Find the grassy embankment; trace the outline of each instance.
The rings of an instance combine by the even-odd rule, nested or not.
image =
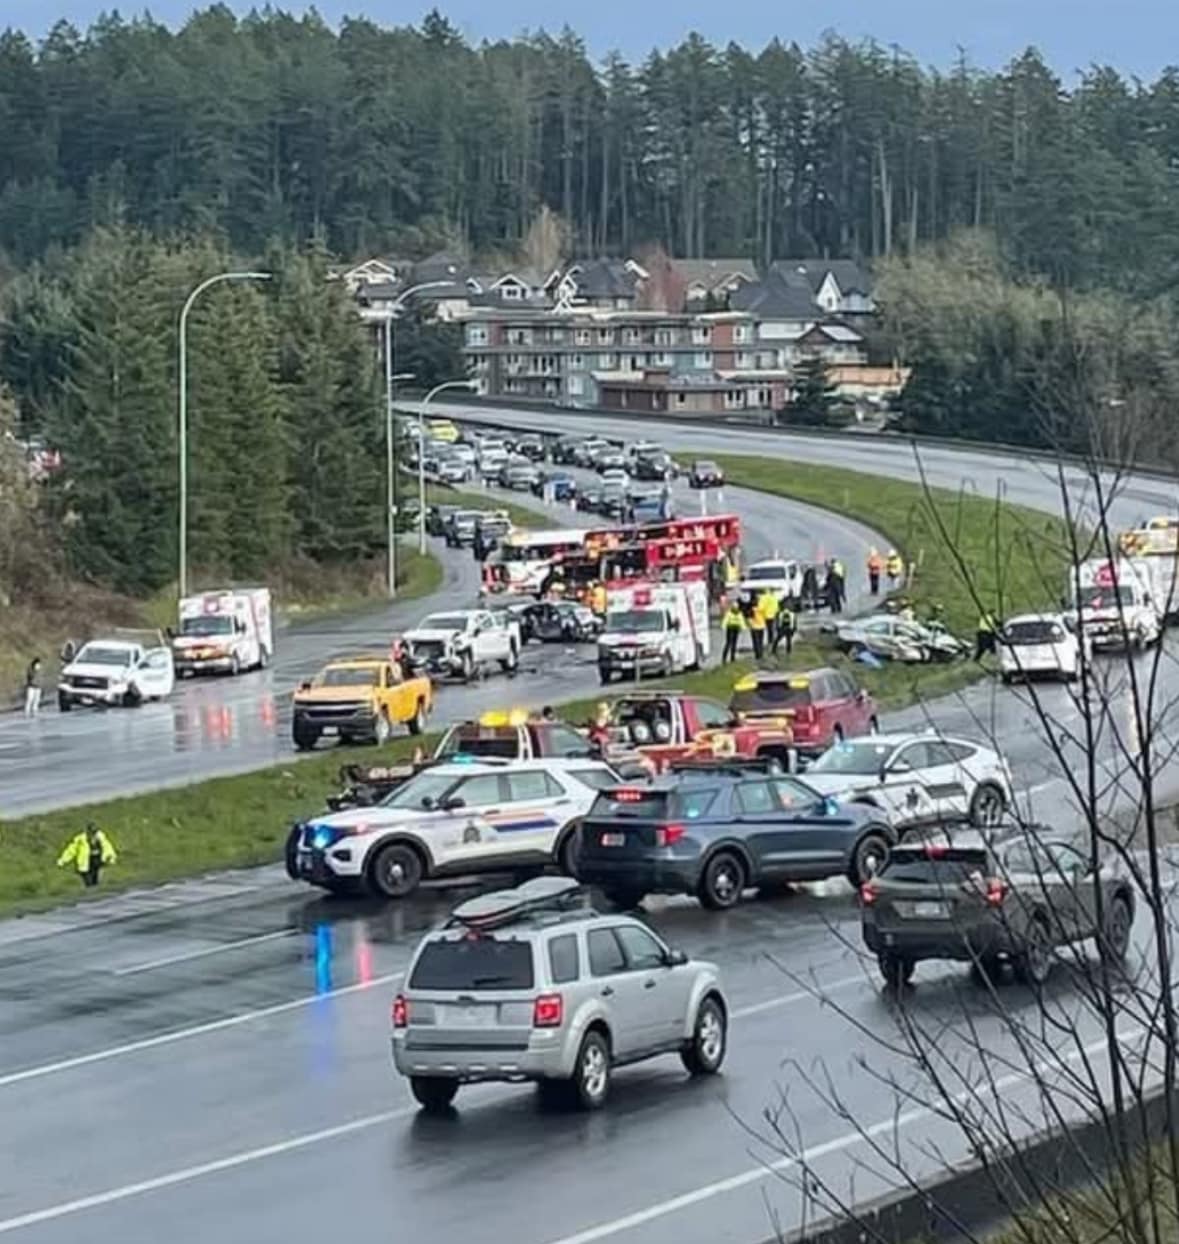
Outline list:
[[[340,750],[252,774],[206,781],[188,787],[0,823],[0,915],[40,907],[79,895],[77,880],[53,866],[62,842],[89,817],[97,818],[112,835],[121,853],[119,865],[106,874],[101,891],[160,882],[214,870],[277,860],[290,820],[318,810],[340,764],[353,757],[374,758],[371,749]],[[730,456],[724,463],[732,482],[817,504],[861,520],[921,564],[911,595],[919,611],[933,601],[940,602],[954,631],[971,633],[979,611],[970,586],[959,572],[939,530],[938,515],[957,546],[981,596],[1006,615],[1054,599],[1064,578],[1063,525],[1038,512],[944,492],[925,495],[919,487],[852,472]],[[980,675],[972,666],[857,668],[857,675],[886,708],[948,693]],[[675,678],[675,684],[726,699],[735,677],[752,665],[747,659],[735,667]],[[842,661],[819,641],[799,643],[789,667],[800,669]],[[571,720],[587,718],[593,699],[564,706]],[[405,754],[412,744],[397,739],[382,756]],[[527,689],[523,682],[504,695],[509,700]],[[848,567],[849,574],[864,573],[861,567]]]

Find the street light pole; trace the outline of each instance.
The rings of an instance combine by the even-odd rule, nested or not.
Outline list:
[[[179,323],[178,369],[179,513],[178,585],[180,598],[187,595],[187,504],[188,499],[187,458],[187,347],[186,342],[187,320],[192,307],[199,295],[212,286],[222,282],[251,280],[267,281],[272,278],[271,272],[233,271],[217,274],[203,281],[192,290],[182,307]]]
[[[459,388],[470,390],[469,380],[452,380],[434,386],[425,396],[419,405],[418,465],[419,481],[419,552],[424,555],[426,551],[425,515],[426,511],[424,457],[425,441],[424,422],[425,407],[435,395],[446,390]]]

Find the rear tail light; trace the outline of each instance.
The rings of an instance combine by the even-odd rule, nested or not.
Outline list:
[[[408,1024],[409,1010],[406,998],[399,993],[393,1000],[391,1012],[392,1024],[395,1029],[405,1029]]]
[[[663,847],[674,845],[682,840],[687,832],[684,824],[676,823],[660,827],[656,831],[656,841],[658,846]]]
[[[537,1028],[548,1028],[561,1026],[563,1019],[563,997],[559,994],[540,995],[534,1001],[533,1026]]]
[[[874,882],[870,881],[861,885],[860,894],[862,904],[866,906],[873,905],[877,899],[880,891]]]
[[[947,844],[935,843],[927,843],[924,848],[924,853],[927,858],[942,858],[947,854],[948,848]]]
[[[792,710],[794,723],[808,725],[814,725],[816,718],[815,710],[813,705],[804,705]]]

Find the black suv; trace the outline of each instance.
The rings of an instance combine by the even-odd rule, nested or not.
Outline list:
[[[611,900],[624,907],[634,906],[648,893],[694,893],[703,905],[718,910],[736,905],[745,889],[843,876],[859,887],[878,872],[897,836],[875,809],[828,800],[796,778],[776,771],[763,762],[737,762],[729,764],[681,764],[647,786],[626,786],[600,792],[580,828],[576,873],[583,882],[600,886]]]

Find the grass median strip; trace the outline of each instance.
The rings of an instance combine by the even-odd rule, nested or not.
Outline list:
[[[386,761],[411,753],[414,742],[399,738],[383,749],[337,749],[253,773],[0,823],[0,916],[43,908],[81,896],[77,877],[54,865],[64,842],[91,818],[114,838],[120,862],[105,873],[95,895],[278,860],[291,821],[322,809],[325,794],[335,788],[337,769],[349,760]],[[978,616],[976,594],[1001,615],[1047,605],[1064,585],[1067,560],[1064,523],[1046,514],[965,494],[961,495],[835,468],[821,468],[729,455],[723,463],[731,483],[807,502],[856,519],[881,532],[920,567],[910,594],[919,612],[937,601],[955,633],[971,634]],[[972,663],[954,665],[855,667],[856,677],[873,692],[882,708],[895,708],[955,691],[981,675]],[[673,685],[727,701],[734,680],[753,666],[748,662],[673,678]],[[807,637],[796,644],[792,659],[777,664],[797,670],[845,662],[826,643]],[[571,722],[587,721],[598,695],[558,707]],[[527,703],[526,683],[504,684],[504,704]],[[946,545],[946,535],[957,547],[965,573]],[[863,567],[848,567],[849,575],[865,574]],[[615,683],[609,694],[621,693],[625,686]],[[534,523],[550,521],[528,511]]]

